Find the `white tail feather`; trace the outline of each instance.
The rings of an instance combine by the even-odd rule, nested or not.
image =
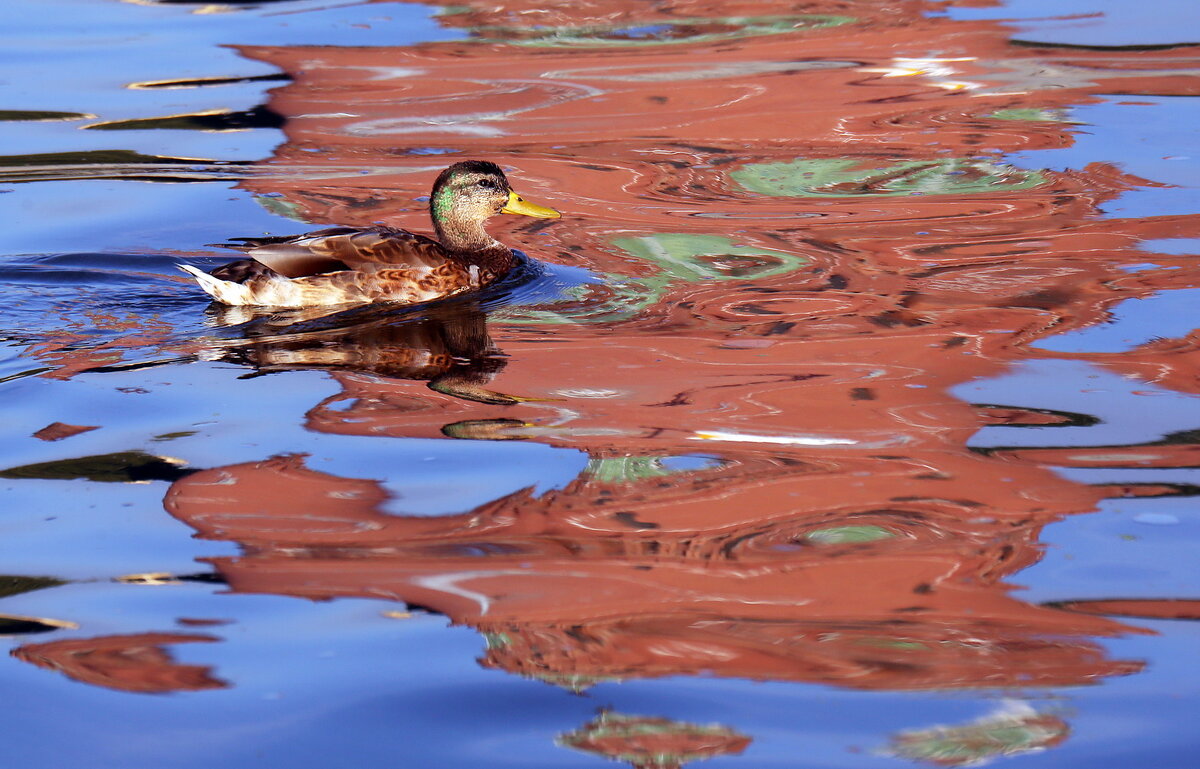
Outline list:
[[[182,264],[176,264],[178,268],[195,278],[201,288],[208,294],[218,301],[230,305],[243,305],[252,304],[249,290],[245,286],[235,283],[218,279],[190,265]]]

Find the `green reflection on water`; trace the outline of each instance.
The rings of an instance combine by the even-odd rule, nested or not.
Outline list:
[[[999,110],[987,116],[991,118],[1003,120],[1031,122],[1050,122],[1068,124],[1079,124],[1079,122],[1071,120],[1068,115],[1068,111],[1064,109],[1040,108],[1013,108]]]
[[[810,197],[933,195],[957,195],[987,192],[1025,190],[1047,182],[1043,172],[1022,170],[1005,164],[979,159],[950,158],[946,159],[897,161],[844,158],[799,159],[791,162],[749,164],[729,173],[732,180],[748,191],[770,196]]]
[[[667,19],[641,24],[623,24],[551,27],[478,26],[471,29],[477,41],[536,47],[574,47],[649,46],[668,44],[713,42],[839,26],[855,22],[854,17],[836,15],[806,14],[788,16],[728,17],[673,20]]]
[[[187,473],[178,459],[160,457],[136,450],[43,462],[0,470],[0,478],[50,480],[68,480],[83,479],[96,482],[126,483],[153,480],[173,481]]]
[[[686,466],[669,466],[666,462],[669,456],[649,456],[601,457],[591,457],[581,475],[598,482],[613,484],[626,484],[654,478],[695,472],[701,468]],[[702,469],[708,469],[721,464],[708,459]]]
[[[280,197],[270,197],[262,195],[255,195],[254,200],[262,206],[265,210],[274,215],[304,223],[308,223],[302,207],[296,203]]]
[[[969,724],[960,726],[937,726],[927,729],[902,732],[895,736],[885,754],[941,766],[978,766],[1000,756],[1012,756],[1039,751],[1063,741],[1070,732],[1069,726],[1059,717],[1038,712],[1024,703],[1010,703],[998,711]]]
[[[767,278],[788,273],[806,264],[808,259],[790,253],[734,244],[731,240],[719,236],[682,233],[661,233],[649,236],[616,238],[612,243],[632,255],[652,262],[662,270],[654,279],[641,279],[645,282],[665,285],[675,281],[695,282],[704,280],[753,279]]]
[[[598,302],[590,301],[576,310],[507,308],[494,315],[506,322],[543,323],[609,322],[628,318],[659,302],[673,283],[762,279],[789,273],[810,263],[806,257],[780,251],[736,244],[728,238],[712,235],[685,233],[658,233],[653,235],[615,238],[612,244],[633,256],[654,264],[659,270],[654,276],[634,277],[611,274],[604,275],[608,295]],[[583,301],[591,288],[586,285],[570,289],[571,301]]]
[[[35,122],[58,121],[69,121],[96,117],[87,113],[35,110],[0,110],[0,121],[7,122]]]
[[[861,526],[844,526],[815,530],[805,535],[806,539],[814,543],[826,545],[860,543],[870,542],[895,537],[893,533],[883,527],[871,525],[863,525]]]
[[[584,472],[598,482],[614,484],[628,483],[651,478],[671,475],[673,471],[662,464],[662,456],[635,456],[626,457],[590,458]]]
[[[630,715],[605,710],[595,719],[574,731],[559,735],[555,741],[558,745],[630,764],[637,769],[677,769],[687,763],[730,754],[740,754],[752,742],[749,737],[721,724],[699,724],[672,720],[667,718]]]
[[[84,150],[64,152],[11,155],[0,155],[0,167],[79,165],[153,164],[182,163],[193,165],[208,164],[214,162],[205,159],[179,158],[164,156],[147,155],[128,150],[112,149],[114,150]]]
[[[23,593],[66,584],[66,581],[51,577],[39,577],[12,575],[0,575],[0,598],[13,596]]]

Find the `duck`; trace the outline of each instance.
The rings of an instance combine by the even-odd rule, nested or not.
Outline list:
[[[435,180],[430,197],[430,212],[436,238],[382,225],[364,228],[335,227],[293,236],[233,238],[231,243],[213,244],[242,251],[250,257],[223,265],[207,273],[187,263],[177,266],[194,278],[206,293],[222,305],[297,308],[389,302],[412,304],[430,302],[481,288],[506,275],[518,261],[518,253],[491,237],[483,226],[488,219],[502,213],[549,219],[560,218],[559,211],[526,201],[515,193],[501,167],[489,161],[467,160],[446,167]]]

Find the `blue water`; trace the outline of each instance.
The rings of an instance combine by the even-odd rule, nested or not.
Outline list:
[[[206,538],[162,509],[167,482],[4,478],[0,530],[0,574],[53,577],[66,583],[0,598],[0,614],[68,620],[78,628],[6,639],[11,648],[62,639],[174,632],[198,638],[168,645],[175,666],[206,666],[221,688],[145,695],[89,683],[11,657],[0,660],[6,765],[139,769],[143,767],[597,767],[603,759],[555,743],[605,708],[696,724],[724,724],[754,738],[744,753],[711,758],[711,767],[889,767],[908,763],[884,751],[889,735],[937,724],[964,725],[1018,701],[1070,722],[1069,740],[1045,750],[996,759],[1020,767],[1188,766],[1197,752],[1196,621],[1120,619],[1149,633],[1085,639],[1111,660],[1145,661],[1145,669],[1079,686],[912,691],[711,676],[699,662],[694,675],[598,682],[583,694],[480,665],[486,642],[476,630],[386,596],[316,601],[279,594],[252,594],[202,580],[148,586],[113,580],[126,574],[212,574],[212,559],[251,557],[252,547]],[[534,497],[566,490],[587,471],[590,446],[569,439],[504,441],[332,434],[311,429],[305,415],[343,389],[327,371],[306,369],[247,378],[248,367],[206,358],[195,349],[236,335],[173,265],[221,261],[207,244],[242,234],[302,232],[311,225],[280,215],[245,185],[246,165],[268,158],[287,138],[276,126],[234,130],[96,130],[95,124],[217,111],[248,111],[266,103],[282,78],[174,89],[129,86],[167,80],[263,78],[281,73],[237,53],[236,45],[397,47],[469,39],[467,31],[439,22],[440,8],[406,3],[269,2],[216,5],[93,0],[0,4],[0,110],[65,112],[65,119],[0,121],[0,278],[4,300],[0,469],[139,450],[201,470],[303,452],[312,471],[377,481],[390,495],[378,511],[395,516],[444,518],[526,490]],[[952,387],[949,400],[1086,414],[1099,420],[1091,426],[984,426],[966,444],[973,449],[1139,447],[1200,425],[1200,399],[1070,355],[1129,352],[1157,338],[1182,338],[1195,329],[1195,284],[1111,302],[1108,320],[1037,340],[1028,356],[993,376]],[[1007,579],[1020,602],[1200,597],[1200,527],[1194,495],[1103,499],[1095,512],[1060,517],[1040,530],[1041,560]],[[1077,170],[1104,161],[1141,180],[1100,207],[1097,220],[1199,215],[1200,114],[1194,97],[1107,95],[1069,109],[1071,147],[1009,154],[1003,161],[1025,169]],[[1013,19],[1017,39],[1090,46],[1164,45],[1200,41],[1200,10],[1186,0],[1130,4],[1093,0],[1047,5],[1014,0],[992,8],[949,7],[951,20]],[[1076,484],[1200,484],[1194,466],[1091,468],[1075,463],[1053,471]],[[569,265],[542,274],[505,306],[568,301],[606,280],[599,272]],[[1140,240],[1146,259],[1129,270],[1157,274],[1159,258],[1197,252],[1194,227],[1176,237]],[[664,474],[715,471],[728,456],[695,443],[660,460]],[[102,428],[51,443],[30,436],[54,422]],[[96,354],[83,369],[41,352],[39,345]],[[438,168],[457,148],[432,145],[411,150]],[[577,402],[538,406],[568,426]],[[643,329],[615,324],[611,338],[640,341]],[[627,37],[651,36],[660,27],[649,23],[626,28]],[[621,234],[634,227],[615,213],[606,226]],[[1042,17],[1095,12],[1083,22]],[[104,159],[92,153],[110,150],[137,154]],[[804,415],[820,434],[821,413]],[[700,281],[697,296],[722,284]]]

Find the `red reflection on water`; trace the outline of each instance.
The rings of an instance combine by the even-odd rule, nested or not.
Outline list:
[[[342,389],[304,414],[307,428],[337,435],[535,440],[588,453],[590,468],[564,488],[538,494],[527,488],[451,517],[389,516],[381,482],[314,472],[298,454],[202,470],[173,483],[165,507],[206,537],[241,543],[243,555],[213,560],[233,590],[309,597],[382,596],[433,609],[487,634],[485,664],[579,689],[598,680],[700,673],[878,689],[1081,685],[1140,670],[1142,662],[1111,659],[1096,640],[1138,630],[1073,604],[1035,605],[1016,597],[1008,580],[1038,560],[1041,528],[1127,490],[1074,483],[1051,471],[1094,449],[968,450],[967,441],[983,424],[1069,424],[1072,416],[963,402],[949,388],[1003,372],[1016,359],[1050,356],[1029,342],[1104,320],[1115,302],[1198,283],[1194,258],[1143,253],[1142,240],[1200,235],[1200,217],[1101,218],[1103,207],[1128,190],[1153,184],[1102,162],[1066,171],[1009,168],[1005,153],[1070,146],[1076,130],[1065,111],[1108,94],[1196,95],[1196,49],[1093,51],[1010,45],[1003,25],[921,17],[936,3],[818,3],[805,12],[853,16],[852,24],[738,38],[716,22],[696,26],[697,40],[636,47],[525,47],[478,40],[400,48],[242,47],[244,55],[283,68],[294,80],[272,92],[270,108],[288,117],[285,142],[245,188],[282,195],[289,212],[312,223],[426,225],[420,197],[446,161],[475,156],[503,162],[530,196],[553,201],[568,215],[549,227],[503,222],[495,230],[538,259],[581,265],[606,278],[566,303],[483,318],[478,313],[251,338],[229,358],[263,369],[328,368]],[[640,3],[472,4],[446,22],[475,29],[516,24],[524,42],[542,28],[728,16],[734,5],[678,1],[665,13]],[[1077,355],[1171,388],[1194,392],[1191,339],[1151,343],[1118,355]],[[66,341],[32,351],[69,375],[91,364]],[[1184,466],[1196,444],[1129,448],[1154,466]],[[712,455],[708,467],[672,470],[671,456]],[[774,16],[777,3],[742,2],[738,16]],[[1162,268],[1130,276],[1125,266],[1150,260]]]
[[[1143,239],[1198,233],[1197,216],[1100,219],[1100,208],[1128,189],[1153,184],[1101,163],[1063,172],[1005,166],[1004,153],[1070,146],[1075,129],[1064,111],[1108,93],[1195,94],[1195,50],[1095,51],[1012,46],[1003,25],[921,17],[929,3],[814,3],[804,12],[855,17],[848,24],[739,37],[715,21],[661,33],[671,40],[643,46],[527,45],[551,26],[561,38],[627,35],[614,27],[731,15],[729,4],[676,2],[668,15],[637,3],[473,5],[444,19],[486,40],[386,49],[243,47],[242,54],[280,67],[295,79],[271,93],[289,139],[266,164],[279,174],[245,182],[253,191],[282,193],[293,214],[317,223],[423,225],[419,197],[445,160],[479,156],[506,163],[529,195],[555,201],[567,216],[550,227],[502,223],[503,238],[541,259],[585,266],[608,279],[546,315],[494,316],[470,343],[447,355],[448,317],[416,330],[342,327],[336,334],[254,339],[241,360],[264,369],[328,367],[343,390],[306,413],[309,429],[342,435],[536,440],[587,451],[590,468],[562,490],[517,492],[457,515],[434,518],[386,515],[382,485],[315,472],[297,455],[200,471],[173,484],[166,509],[208,537],[240,542],[245,554],[213,561],[234,590],[310,597],[384,596],[433,609],[487,634],[486,664],[576,688],[598,680],[693,673],[818,682],[872,689],[1085,684],[1141,670],[1141,662],[1110,660],[1095,638],[1138,631],[1111,619],[1019,600],[1005,580],[1037,561],[1042,526],[1090,510],[1114,488],[1085,486],[1057,476],[1035,450],[979,454],[965,444],[983,424],[1062,424],[1066,416],[968,404],[948,394],[951,386],[1000,373],[1015,359],[1041,355],[1028,342],[1103,320],[1113,303],[1198,279],[1189,257],[1151,257],[1172,272],[1132,280],[1123,267],[1152,258],[1136,248]],[[702,453],[716,457],[708,468],[673,471],[667,458]],[[743,2],[738,16],[773,16],[776,4]],[[1173,366],[1178,351],[1141,349],[1135,355]],[[437,396],[409,380],[454,381]],[[326,169],[322,181],[291,172]],[[488,400],[495,393],[539,401]]]
[[[59,672],[76,681],[122,691],[140,693],[161,693],[223,688],[229,685],[212,676],[208,666],[179,664],[163,646],[184,643],[217,641],[213,636],[148,632],[139,634],[63,640],[20,646],[12,651],[13,656],[42,668]]]
[[[568,487],[537,496],[525,490],[459,515],[435,518],[386,515],[376,510],[382,491],[374,484],[314,472],[295,456],[198,472],[173,484],[166,508],[208,537],[238,541],[245,555],[213,561],[234,591],[280,593],[318,599],[349,596],[389,597],[432,609],[487,633],[490,646],[484,663],[575,687],[599,680],[701,672],[740,677],[819,681],[864,688],[1079,684],[1140,669],[1140,663],[1110,661],[1088,637],[1130,631],[1118,623],[1029,604],[1012,597],[1002,578],[1037,560],[1036,534],[1055,511],[1036,513],[956,484],[956,476],[981,481],[976,465],[948,463],[933,468],[908,455],[881,462],[832,462],[826,454],[726,455],[719,469],[605,481],[603,458]],[[1046,482],[1040,472],[1017,464],[1012,485],[1027,492]],[[944,496],[922,495],[922,487],[938,488]]]

